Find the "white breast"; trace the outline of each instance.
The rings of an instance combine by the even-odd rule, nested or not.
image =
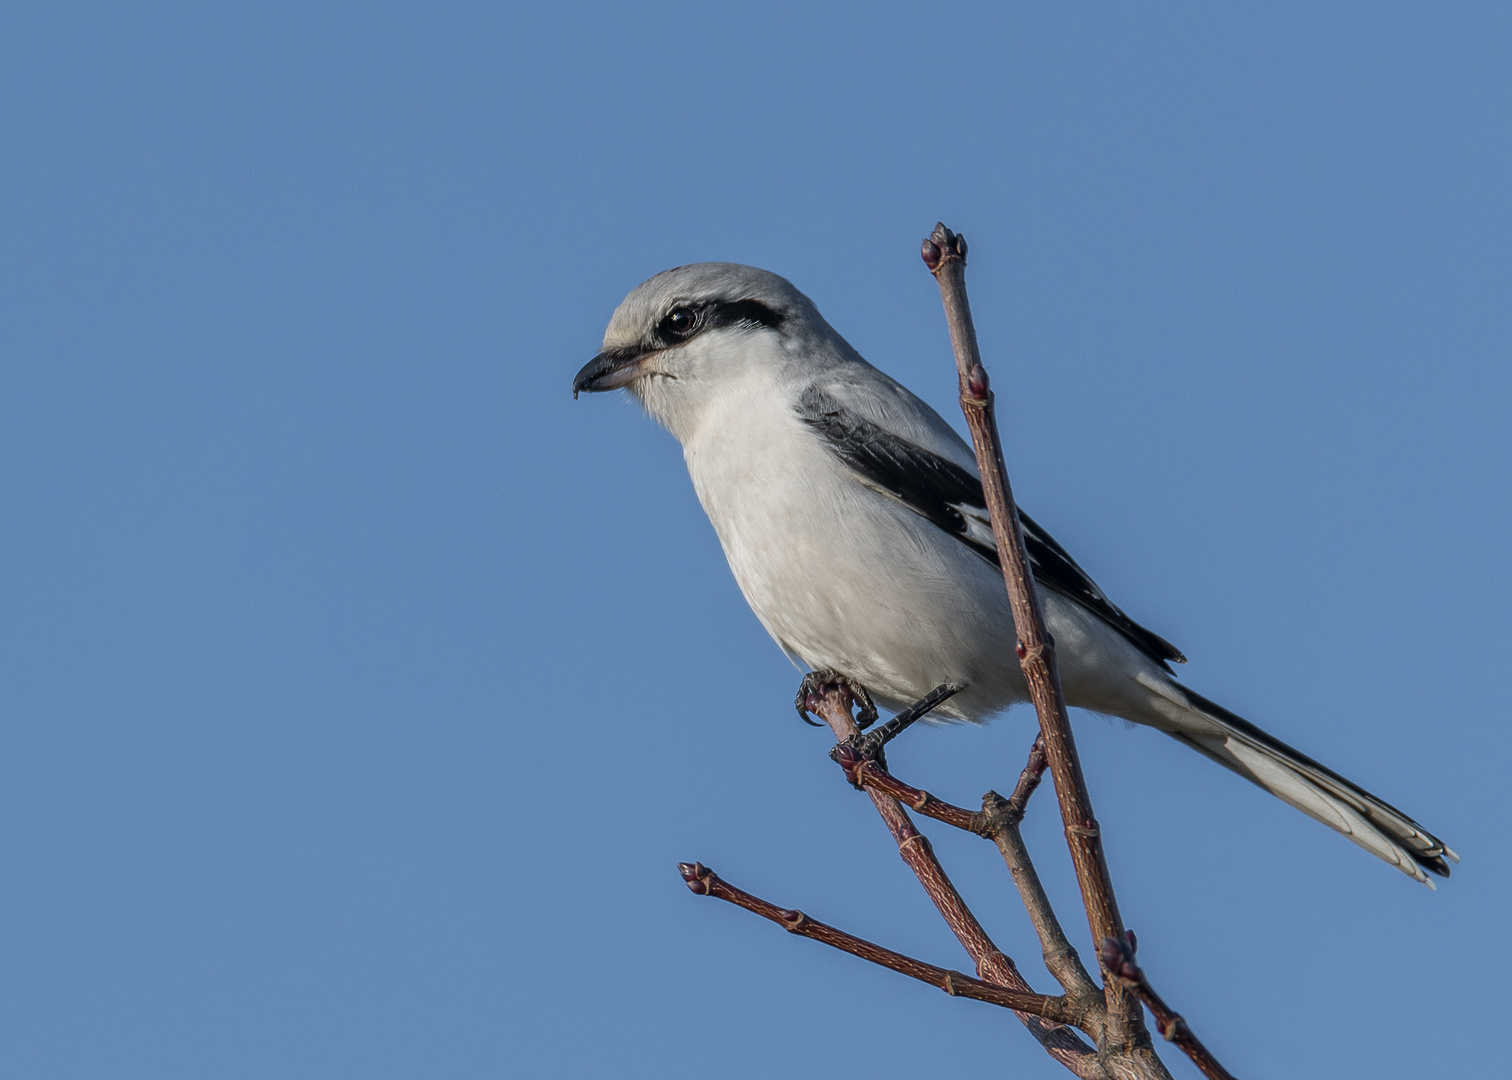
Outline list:
[[[1005,594],[995,568],[891,498],[863,485],[798,417],[768,368],[748,369],[703,409],[697,427],[683,433],[685,458],[698,495],[718,535],[738,584],[757,617],[789,655],[815,668],[833,667],[858,679],[887,703],[909,703],[944,681],[961,680],[972,688],[950,712],[976,719],[1026,697],[1013,650],[1015,637]]]

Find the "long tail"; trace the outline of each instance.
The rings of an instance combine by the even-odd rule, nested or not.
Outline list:
[[[1164,701],[1178,704],[1176,693],[1187,699],[1186,716],[1174,717],[1167,707],[1159,710],[1176,724],[1160,724],[1162,730],[1345,836],[1368,851],[1433,889],[1428,873],[1449,877],[1449,861],[1459,862],[1457,854],[1406,814],[1240,717],[1184,687],[1170,686],[1159,688]]]

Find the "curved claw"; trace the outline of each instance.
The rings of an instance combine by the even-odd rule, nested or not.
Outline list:
[[[848,692],[858,708],[856,719],[857,726],[863,730],[875,722],[879,715],[876,705],[865,687],[832,668],[808,672],[804,675],[794,703],[800,717],[811,726],[824,726],[810,719],[809,713],[817,711],[810,704],[810,699],[822,695],[826,687],[840,686]]]
[[[795,707],[801,719],[806,724],[812,727],[820,727],[824,726],[819,722],[811,719],[807,705],[807,694],[804,689],[800,689],[795,699]]]

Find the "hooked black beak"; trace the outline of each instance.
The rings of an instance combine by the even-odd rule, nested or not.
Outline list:
[[[581,392],[598,392],[612,390],[625,386],[641,374],[641,366],[646,354],[640,351],[622,350],[607,350],[598,354],[579,371],[573,381],[573,395],[575,399]]]

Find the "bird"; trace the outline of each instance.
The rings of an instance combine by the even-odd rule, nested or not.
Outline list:
[[[811,300],[778,274],[738,264],[709,261],[660,272],[631,291],[611,316],[599,351],[573,378],[573,395],[624,389],[680,443],[694,488],[748,605],[779,647],[801,669],[838,672],[894,711],[948,682],[965,688],[936,711],[951,720],[983,721],[1030,697],[1015,651],[1017,638],[973,450],[934,409],[867,361],[825,320]],[[1179,649],[1127,616],[1042,526],[1018,511],[1037,592],[1056,651],[1067,704],[1162,731],[1312,817],[1432,889],[1431,874],[1447,877],[1456,853],[1403,812],[1225,708],[1178,683],[1171,664],[1186,662]]]

